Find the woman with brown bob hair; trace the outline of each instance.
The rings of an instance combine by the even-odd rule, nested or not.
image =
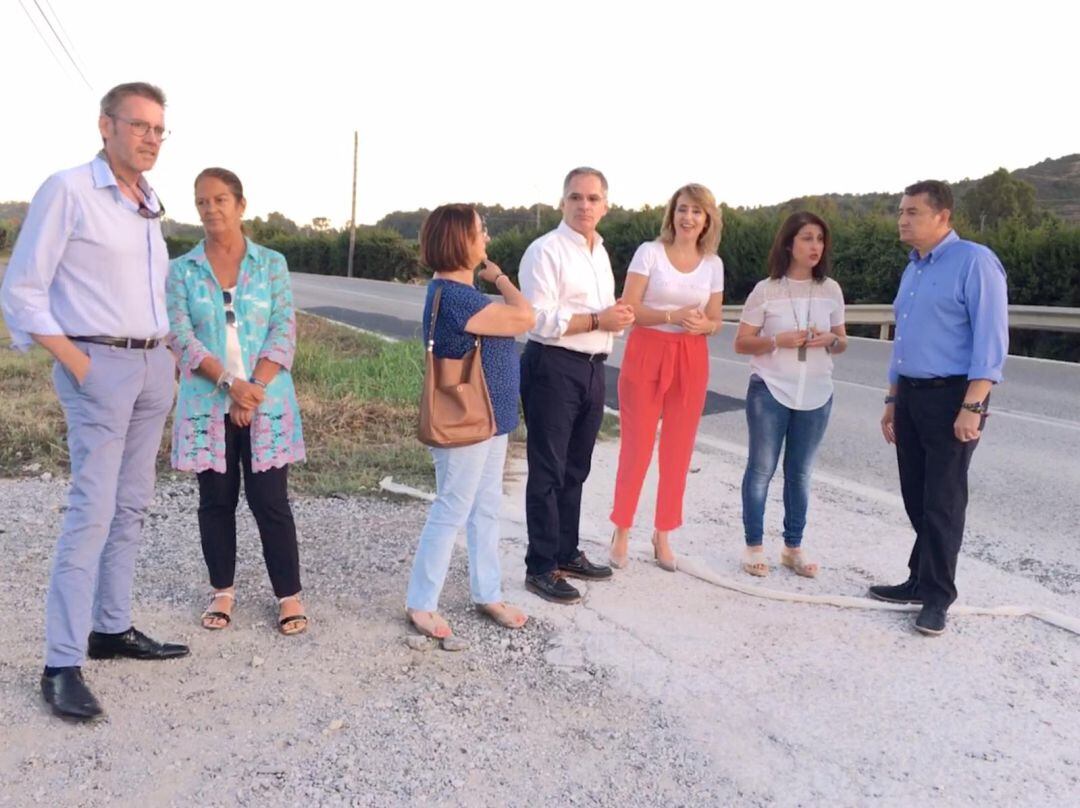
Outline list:
[[[518,630],[528,617],[519,609],[502,601],[500,559],[498,550],[503,471],[509,434],[518,424],[519,364],[514,337],[530,329],[536,320],[531,306],[511,280],[485,255],[489,236],[475,208],[461,203],[438,207],[425,219],[420,236],[421,259],[434,272],[423,314],[423,334],[430,333],[434,296],[441,293],[434,329],[433,350],[437,358],[461,358],[482,338],[481,361],[496,421],[495,437],[469,446],[430,448],[436,471],[436,496],[419,539],[408,588],[406,606],[408,619],[420,633],[443,641],[452,635],[451,627],[436,610],[458,531],[466,527],[471,597],[480,611],[504,627]],[[504,302],[495,302],[474,288],[474,273],[497,288]]]
[[[668,572],[676,570],[676,560],[668,541],[669,532],[681,526],[686,478],[707,389],[709,369],[707,339],[722,327],[723,263],[717,254],[723,223],[713,194],[702,185],[690,184],[677,189],[667,205],[659,238],[639,246],[628,268],[622,300],[634,308],[635,324],[627,341],[619,379],[620,450],[613,509],[610,517],[615,526],[610,554],[613,567],[621,568],[627,565],[629,537],[644,479],[652,458],[658,422],[662,419],[659,447],[659,478],[652,541],[656,563]]]
[[[742,566],[747,573],[761,578],[770,572],[763,553],[764,511],[768,488],[784,448],[784,545],[779,562],[803,577],[816,577],[819,565],[804,556],[801,549],[807,511],[812,460],[827,428],[832,402],[832,356],[847,350],[843,297],[840,285],[828,277],[832,243],[827,223],[817,215],[804,211],[790,215],[779,228],[767,260],[769,276],[757,284],[745,302],[734,346],[737,353],[750,355],[750,379],[745,408],[749,432],[748,461],[742,484],[743,516],[746,548]]]

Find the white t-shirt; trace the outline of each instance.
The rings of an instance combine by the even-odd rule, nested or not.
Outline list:
[[[740,321],[760,328],[759,336],[770,337],[786,331],[805,330],[809,326],[820,334],[844,323],[844,301],[840,285],[829,277],[819,283],[811,280],[794,281],[785,277],[779,280],[767,279],[760,281],[747,298]],[[805,362],[798,361],[796,348],[778,348],[773,352],[750,357],[750,371],[764,381],[774,398],[789,409],[812,410],[824,406],[833,392],[831,355],[823,348],[807,348]]]
[[[238,334],[238,322],[235,318],[236,287],[224,290],[230,293],[231,302],[224,307],[227,312],[233,312],[234,317],[232,325],[228,323],[228,314],[226,322],[226,360],[225,364],[226,370],[234,375],[237,379],[248,380]]]
[[[710,295],[724,291],[723,263],[718,255],[705,255],[691,272],[681,272],[671,262],[661,241],[650,241],[639,246],[628,267],[627,272],[646,276],[648,281],[642,301],[645,307],[661,311],[672,311],[687,306],[696,306],[704,310]],[[676,324],[663,323],[648,327],[669,332],[683,332],[683,328]]]

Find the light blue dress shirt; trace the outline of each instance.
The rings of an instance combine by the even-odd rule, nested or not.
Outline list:
[[[893,305],[896,329],[889,369],[889,382],[894,385],[900,376],[923,378],[956,376],[1000,382],[1008,347],[1008,302],[1005,270],[996,255],[983,245],[960,239],[953,230],[924,257],[912,250]]]
[[[142,218],[137,205],[122,194],[112,171],[100,154],[89,163],[51,175],[34,195],[5,274],[2,291],[3,317],[16,347],[26,350],[32,343],[31,335],[105,336],[143,339],[164,337],[169,329],[164,295],[169,262],[159,219]],[[139,182],[149,210],[160,210],[160,201],[144,179]]]

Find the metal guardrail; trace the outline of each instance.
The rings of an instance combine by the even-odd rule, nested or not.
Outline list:
[[[1009,325],[1010,329],[1031,330],[1041,330],[1057,332],[1080,332],[1080,308],[1013,305],[1009,307]],[[845,319],[847,324],[880,325],[879,337],[886,340],[891,338],[892,327],[895,323],[891,304],[857,304],[845,306]],[[724,305],[723,310],[724,321],[737,321],[741,318],[742,305]]]

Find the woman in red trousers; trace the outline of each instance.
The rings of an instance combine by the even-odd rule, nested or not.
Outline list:
[[[628,339],[620,372],[619,391],[621,442],[613,510],[610,517],[615,526],[610,554],[612,567],[626,567],[630,534],[643,482],[652,457],[658,423],[662,420],[659,444],[659,479],[652,541],[656,563],[668,572],[676,570],[676,559],[669,542],[669,532],[681,526],[685,482],[705,399],[709,370],[707,341],[722,325],[723,262],[716,254],[723,223],[713,195],[706,187],[692,183],[677,190],[667,205],[659,239],[640,245],[629,265],[622,300],[635,308],[635,325]]]

